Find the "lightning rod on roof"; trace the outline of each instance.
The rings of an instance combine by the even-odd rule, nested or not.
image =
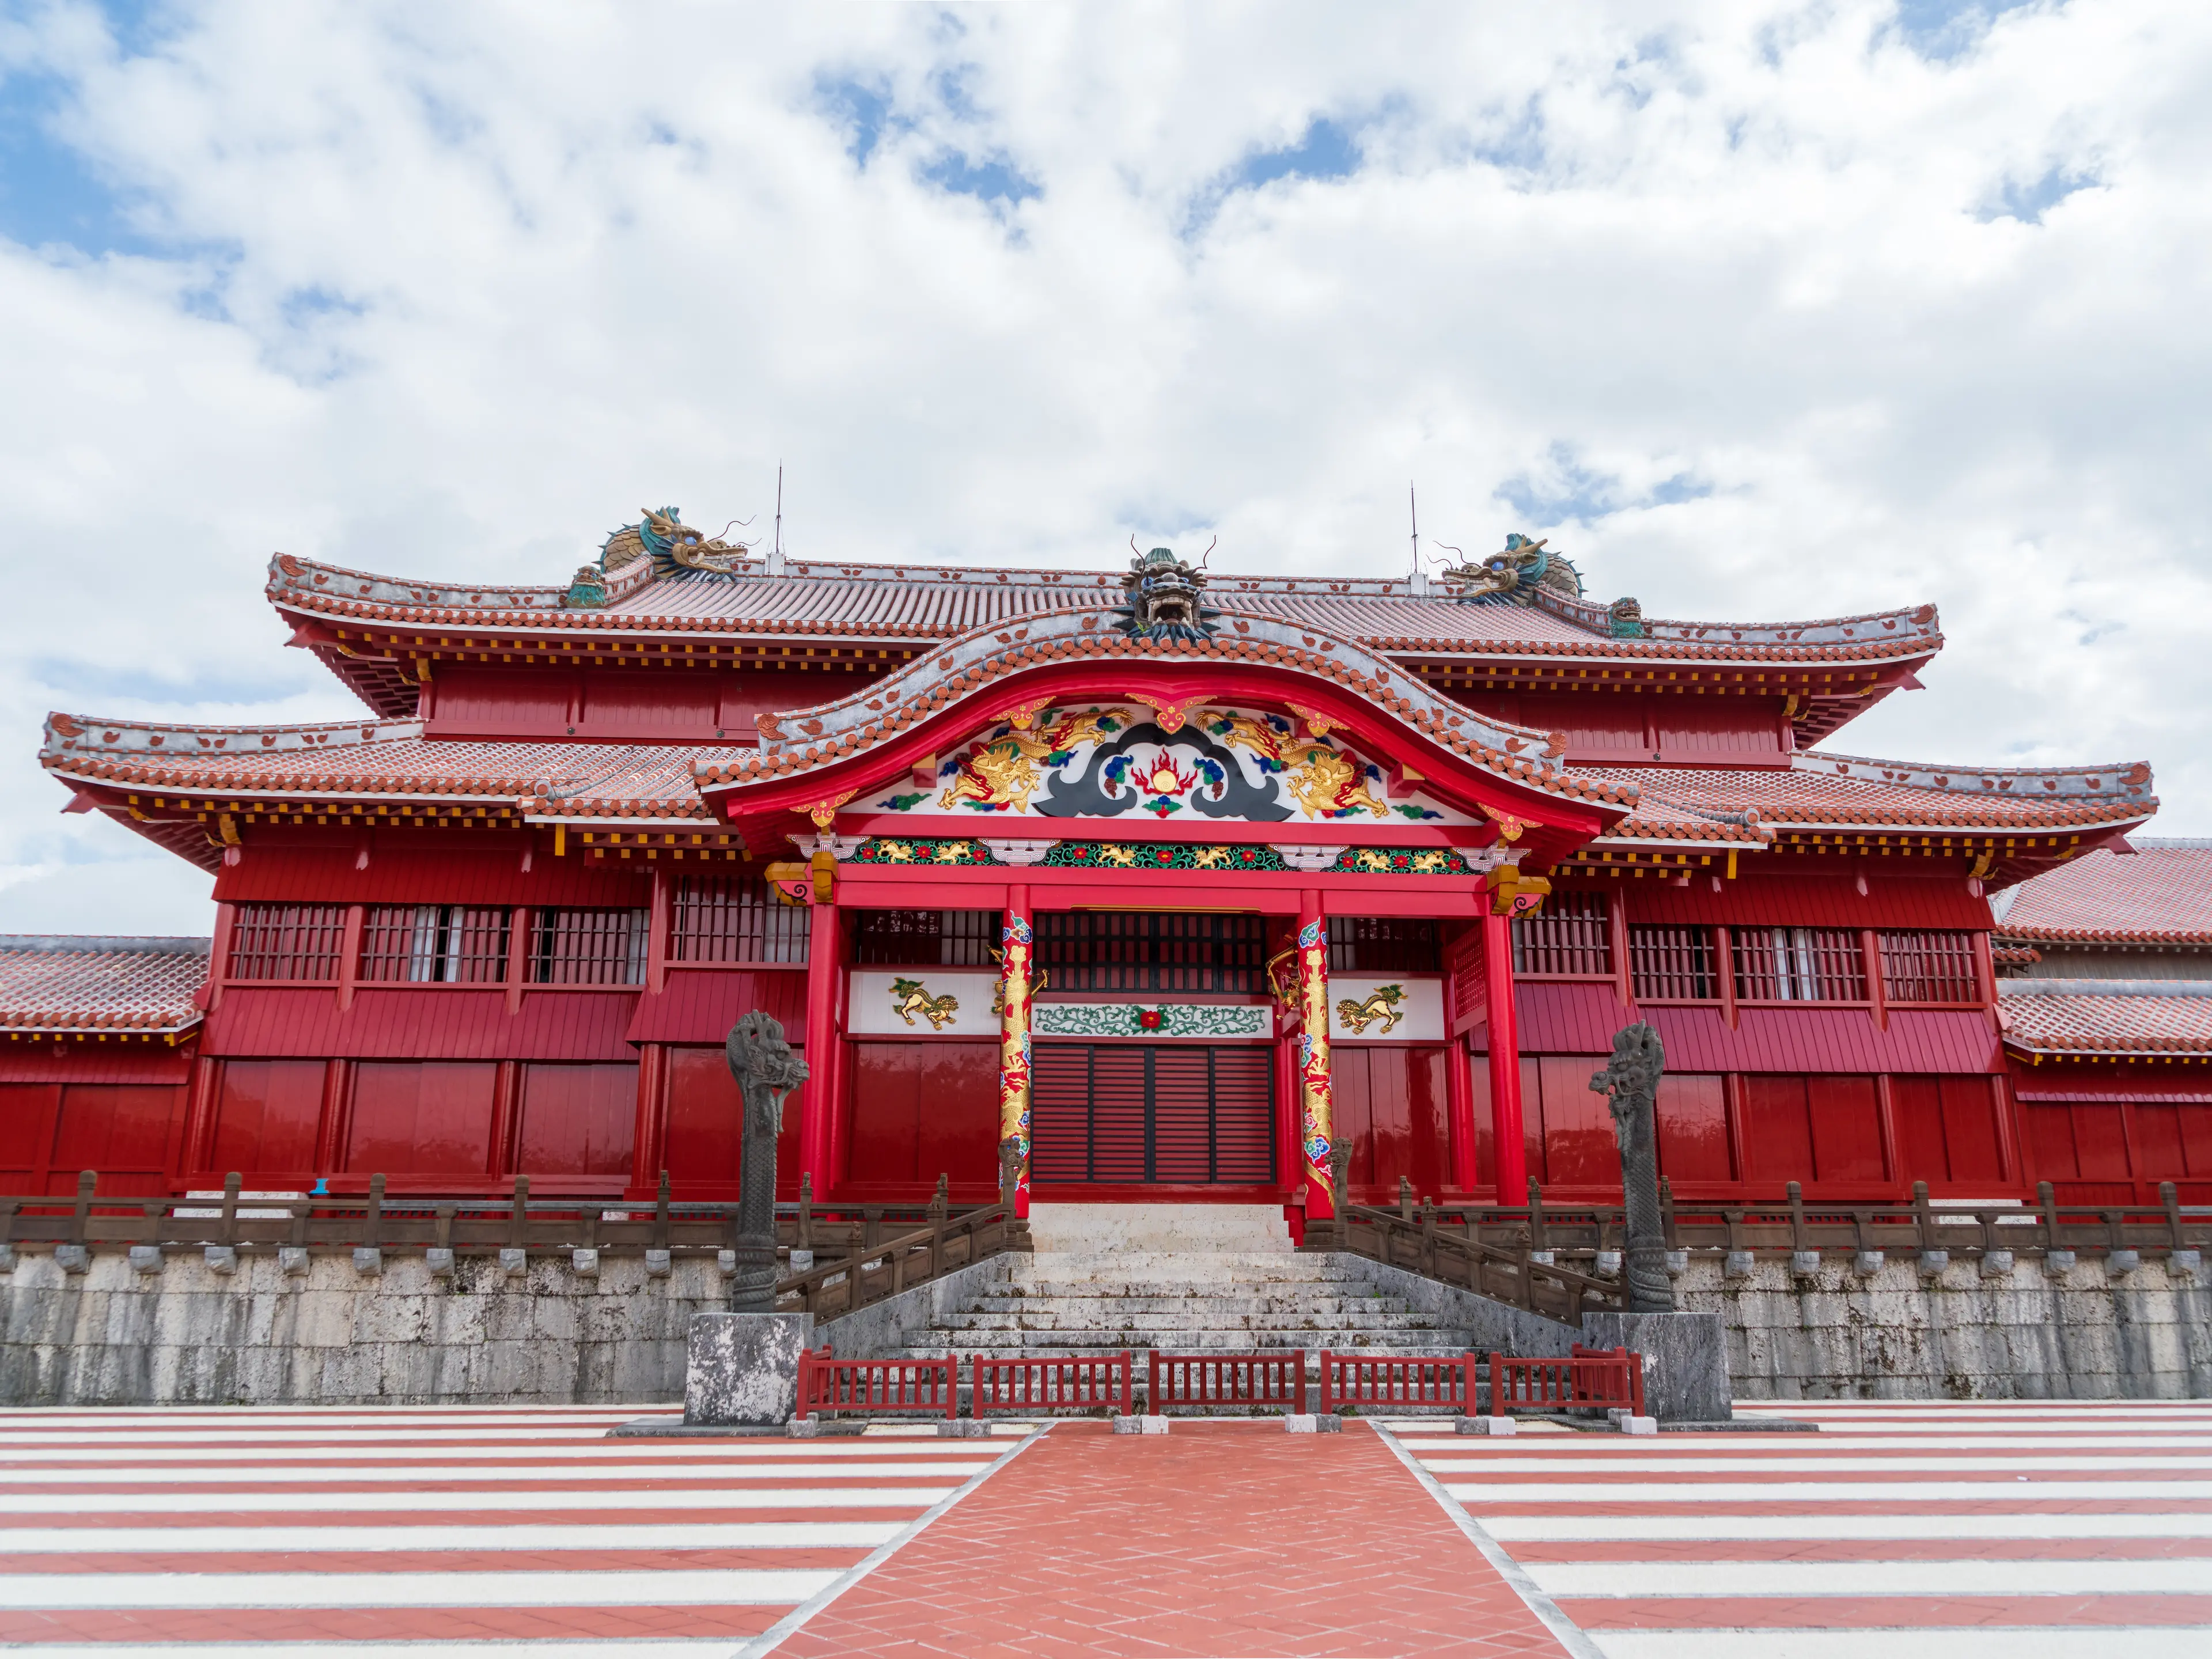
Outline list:
[[[1417,504],[1414,483],[1409,480],[1409,518],[1411,525],[1412,555],[1412,575],[1418,579],[1421,570],[1419,543]]]
[[[782,515],[783,467],[780,462],[778,474],[774,541],[769,564],[770,574],[781,574],[783,567],[783,554],[781,538],[781,529]]]

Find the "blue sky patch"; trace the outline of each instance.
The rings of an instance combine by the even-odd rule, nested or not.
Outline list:
[[[1999,16],[2032,3],[2034,0],[1898,0],[1894,27],[1913,50],[1923,57],[1943,62],[1963,56],[1977,46]]]
[[[1638,496],[1626,491],[1620,477],[1586,467],[1568,445],[1553,444],[1545,477],[1536,477],[1526,472],[1501,483],[1492,495],[1520,515],[1523,527],[1547,526],[1573,520],[1588,522],[1623,511],[1680,504],[1712,495],[1714,486],[1686,471],[1675,473]]]
[[[2030,225],[2040,225],[2046,212],[2074,194],[2102,183],[2094,172],[2077,172],[2055,166],[2035,180],[2025,183],[2014,179],[2006,180],[1994,200],[1981,209],[1977,216],[1984,222],[2008,217]]]
[[[1042,195],[1042,187],[1001,157],[990,156],[978,161],[957,151],[949,151],[920,168],[921,177],[947,192],[971,196],[993,205],[1012,206]]]

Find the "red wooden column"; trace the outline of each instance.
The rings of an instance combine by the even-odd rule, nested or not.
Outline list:
[[[1471,1192],[1477,1182],[1476,1138],[1468,1046],[1464,1036],[1448,1036],[1444,1055],[1450,1186],[1461,1193]]]
[[[1009,885],[1001,933],[1001,1053],[999,1146],[1013,1142],[1018,1157],[1015,1191],[1016,1216],[1025,1218],[1030,1213],[1032,1091],[1031,998],[1035,934],[1029,890],[1025,885]]]
[[[1330,1220],[1336,1213],[1338,1196],[1334,1190],[1330,1157],[1334,1139],[1332,1080],[1329,1053],[1328,949],[1322,893],[1316,889],[1301,891],[1298,931],[1296,942],[1301,1025],[1297,1042],[1302,1176],[1308,1190],[1306,1220]]]
[[[1526,1200],[1527,1176],[1516,1018],[1511,955],[1510,915],[1498,913],[1494,901],[1482,918],[1488,1053],[1498,1204],[1519,1204]]]
[[[842,930],[836,900],[817,897],[811,908],[805,1055],[811,1074],[802,1093],[801,1171],[811,1176],[816,1198],[827,1198],[835,1173],[831,1160],[835,1104],[837,992],[842,969]]]

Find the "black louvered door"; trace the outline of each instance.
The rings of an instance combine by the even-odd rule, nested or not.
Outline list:
[[[1265,1185],[1275,1180],[1275,1128],[1273,1103],[1273,1052],[1267,1046],[1046,1042],[1033,1048],[1031,1182],[1036,1185],[1079,1184]]]

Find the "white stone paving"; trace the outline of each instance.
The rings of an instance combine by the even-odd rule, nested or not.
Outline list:
[[[2108,1653],[2138,1659],[2206,1659],[2212,1640],[2212,1481],[2203,1479],[2212,1409],[2201,1401],[2041,1402],[1764,1402],[1737,1415],[1817,1421],[1820,1434],[1627,1437],[1566,1432],[1488,1440],[1440,1436],[1432,1426],[1401,1425],[1401,1444],[1610,1659],[2073,1659]]]

